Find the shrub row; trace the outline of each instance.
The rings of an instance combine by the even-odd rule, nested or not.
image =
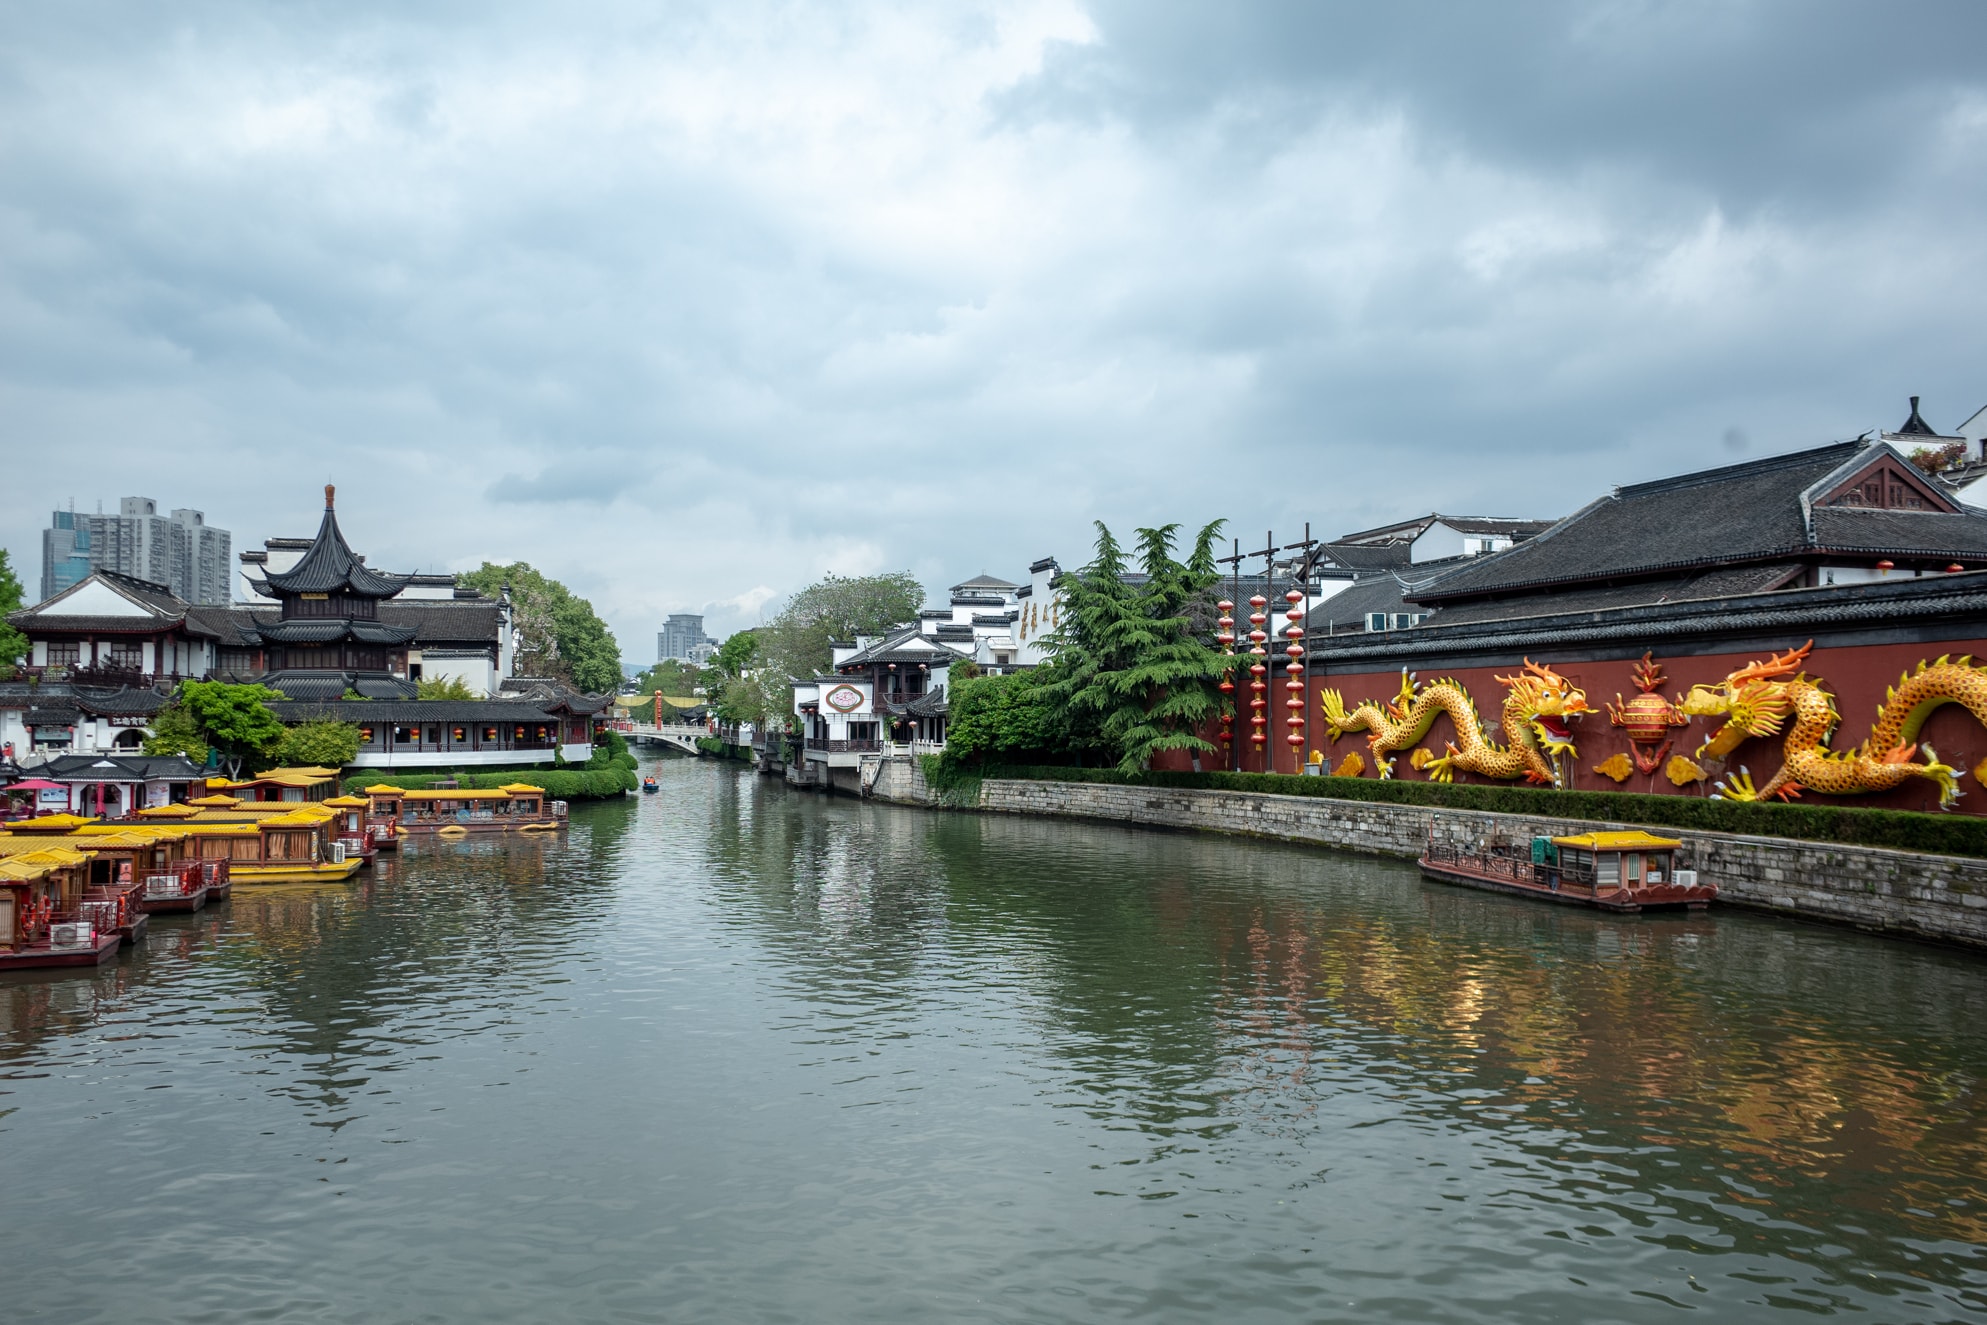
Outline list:
[[[728,743],[722,741],[714,737],[698,737],[696,743],[698,748],[708,755],[715,757],[752,762],[756,760],[756,754],[750,746]]]
[[[345,779],[346,792],[359,795],[365,787],[383,782],[407,790],[430,790],[437,781],[454,781],[459,788],[489,790],[520,782],[543,788],[549,798],[569,801],[612,798],[635,790],[639,782],[633,769],[617,766],[587,770],[530,769],[526,771],[438,772],[430,774],[408,775],[381,770]]]
[[[1987,858],[1987,818],[1855,807],[1714,800],[1688,797],[1563,790],[1546,788],[1226,772],[1150,772],[1128,776],[1116,770],[1061,767],[988,767],[984,777],[1241,791],[1540,816],[1878,847]]]

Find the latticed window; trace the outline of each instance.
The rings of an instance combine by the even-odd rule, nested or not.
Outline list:
[[[76,666],[80,661],[80,644],[71,642],[69,643],[50,643],[47,647],[47,656],[48,666]]]

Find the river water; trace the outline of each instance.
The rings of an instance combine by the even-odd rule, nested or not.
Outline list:
[[[1558,1321],[1761,1320],[1832,1314],[1873,1321],[1955,1320],[1987,1313],[1986,963],[1964,953],[1751,916],[1605,918],[1425,883],[1403,865],[1213,837],[903,809],[793,793],[727,764],[673,759],[658,764],[662,795],[578,808],[563,841],[418,842],[345,887],[248,891],[207,914],[155,920],[150,942],[103,971],[0,978],[0,1319],[15,1321]]]

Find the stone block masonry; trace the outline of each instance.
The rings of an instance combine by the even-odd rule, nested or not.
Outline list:
[[[1987,948],[1987,860],[1773,838],[1655,829],[1651,832],[1681,837],[1701,879],[1718,885],[1722,903]],[[981,786],[979,809],[990,812],[1079,818],[1238,834],[1395,857],[1416,858],[1430,839],[1466,845],[1499,833],[1512,840],[1642,826],[1261,793],[989,778]]]

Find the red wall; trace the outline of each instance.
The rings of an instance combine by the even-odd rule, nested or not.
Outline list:
[[[1661,768],[1648,778],[1636,773],[1619,785],[1593,768],[1618,752],[1633,755],[1632,742],[1606,718],[1605,705],[1640,694],[1630,674],[1638,659],[1589,661],[1537,656],[1583,690],[1596,711],[1571,724],[1579,754],[1570,761],[1572,788],[1707,796],[1719,774],[1747,766],[1756,785],[1763,785],[1782,764],[1782,746],[1791,720],[1776,737],[1748,739],[1721,765],[1699,758],[1712,778],[1681,790],[1672,785]],[[1888,688],[1919,663],[1946,654],[1987,659],[1987,636],[1938,642],[1816,648],[1805,663],[1805,672],[1834,694],[1843,721],[1829,745],[1838,751],[1854,747],[1868,735]],[[1919,739],[1934,746],[1941,761],[1960,771],[1960,812],[1987,814],[1987,791],[1971,771],[1987,754],[1987,729],[1962,706],[1948,704],[1927,721]],[[1310,675],[1309,680],[1309,748],[1321,749],[1331,767],[1355,750],[1368,760],[1365,776],[1375,776],[1364,733],[1349,733],[1335,743],[1327,742],[1317,694],[1326,687],[1339,689],[1349,709],[1363,700],[1389,700],[1399,691],[1399,669]],[[1770,654],[1755,651],[1655,658],[1668,677],[1661,691],[1672,701],[1695,684],[1715,685],[1731,672]],[[1506,689],[1494,678],[1519,672],[1520,666],[1501,665],[1433,671],[1416,667],[1420,682],[1453,677],[1469,690],[1498,744],[1508,744],[1500,725]],[[1929,779],[1913,778],[1892,792],[1866,797],[1842,797],[1803,792],[1802,801],[1830,805],[1880,805],[1888,808],[1936,810],[1938,790]],[[1674,744],[1662,762],[1679,753],[1689,757],[1723,725],[1723,718],[1699,718],[1673,731]],[[1295,764],[1282,741],[1281,675],[1269,693],[1276,771],[1291,772]],[[1239,693],[1237,729],[1244,771],[1263,771],[1263,762],[1247,742],[1247,690]],[[1440,754],[1455,734],[1447,714],[1440,715],[1421,744]],[[1395,762],[1395,777],[1421,780],[1401,750]],[[1458,774],[1458,781],[1488,782],[1472,774]],[[1164,766],[1185,768],[1187,759],[1169,759]],[[1219,758],[1203,758],[1203,768],[1219,767]],[[1799,638],[1779,647],[1799,647]]]

